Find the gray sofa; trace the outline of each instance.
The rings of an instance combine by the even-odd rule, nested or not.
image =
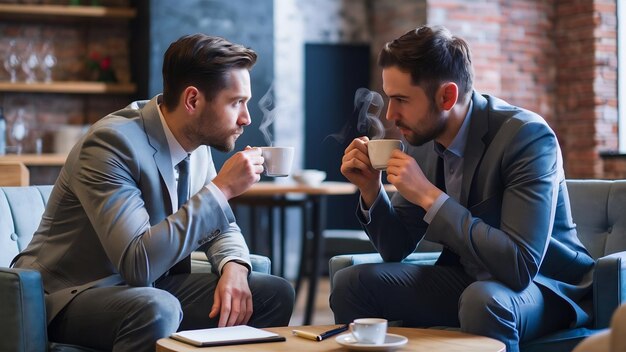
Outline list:
[[[41,278],[38,272],[30,270],[8,268],[11,261],[16,255],[28,245],[39,223],[53,186],[30,186],[28,187],[0,187],[0,330],[2,334],[0,341],[0,351],[14,352],[65,351],[94,351],[83,347],[60,344],[48,341],[47,335],[44,296]],[[210,267],[203,252],[192,253],[192,272],[210,272]],[[251,255],[253,271],[270,273],[270,260],[266,257]]]
[[[544,351],[556,352],[571,351],[582,339],[608,327],[613,313],[626,299],[626,180],[611,181],[607,180],[568,180],[567,184],[571,201],[572,215],[576,224],[579,238],[596,260],[596,266],[594,274],[593,295],[588,304],[593,315],[593,322],[587,327],[565,330],[534,340],[525,342],[521,347],[523,352]],[[331,258],[329,268],[332,289],[332,279],[337,271],[352,265],[383,262],[379,254],[342,255]],[[421,251],[412,254],[403,261],[407,263],[420,264],[434,264],[440,252]]]

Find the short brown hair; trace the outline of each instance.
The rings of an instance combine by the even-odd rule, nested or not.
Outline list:
[[[194,34],[181,37],[170,45],[164,55],[162,72],[163,76],[163,101],[166,108],[171,111],[177,107],[179,98],[185,88],[189,86],[195,86],[206,96],[207,100],[212,100],[220,91],[226,87],[226,76],[231,69],[240,68],[251,69],[257,60],[257,55],[253,50],[230,42],[223,38],[201,34]]]
[[[459,96],[464,97],[473,91],[473,72],[469,45],[461,38],[453,36],[444,26],[422,26],[408,32],[396,39],[385,44],[378,57],[378,65],[383,68],[394,66],[411,74],[412,83],[423,88],[428,96],[433,100],[436,91],[440,84],[450,80],[459,86]]]

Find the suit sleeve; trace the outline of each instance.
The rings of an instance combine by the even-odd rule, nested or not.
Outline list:
[[[361,210],[357,209],[357,216],[372,242],[384,261],[389,262],[395,262],[403,260],[407,256],[415,250],[419,242],[422,238],[428,225],[424,220],[425,211],[421,208],[409,202],[397,192],[390,200],[383,188],[369,210],[369,219],[366,219]]]
[[[234,260],[247,266],[250,272],[252,271],[248,247],[238,225],[233,220],[224,232],[221,232],[210,241],[205,252],[214,272],[219,275],[222,271],[223,266],[228,262]],[[209,189],[223,209],[231,209],[227,200],[219,189],[212,182],[217,173],[212,158],[210,149],[207,147],[209,163],[205,187]]]
[[[520,126],[509,141],[500,161],[500,168],[503,192],[485,199],[469,210],[452,199],[447,200],[433,219],[425,235],[426,239],[441,243],[460,256],[461,260],[471,261],[487,272],[495,279],[516,290],[521,290],[527,287],[538,272],[549,241],[554,221],[557,201],[560,164],[559,146],[552,131],[543,123],[529,122]]]
[[[75,169],[75,180],[72,184],[73,189],[88,217],[108,257],[115,268],[129,285],[142,286],[149,285],[173,265],[188,255],[200,245],[210,240],[212,235],[218,232],[227,232],[235,218],[229,209],[224,210],[209,189],[204,188],[196,194],[178,211],[151,225],[150,218],[145,201],[150,198],[142,194],[139,184],[148,180],[141,180],[141,164],[150,161],[142,160],[133,149],[130,137],[122,131],[111,128],[101,128],[96,130],[84,141],[80,156],[79,168]]]

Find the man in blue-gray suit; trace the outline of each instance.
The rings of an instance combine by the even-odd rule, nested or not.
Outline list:
[[[171,44],[165,54],[163,68],[164,92],[151,100],[137,102],[98,121],[71,151],[50,196],[42,221],[30,244],[16,259],[16,267],[36,269],[41,272],[45,289],[49,340],[111,351],[154,351],[156,339],[168,336],[177,330],[246,324],[257,326],[281,326],[289,323],[295,297],[291,285],[282,278],[252,272],[248,249],[228,203],[229,199],[241,194],[261,178],[263,159],[259,148],[248,148],[231,156],[217,174],[211,156],[211,148],[229,152],[251,119],[246,106],[251,96],[249,71],[257,59],[254,51],[220,38],[198,34],[183,37]],[[190,273],[189,254],[204,244],[214,273]]]
[[[383,88],[389,99],[386,118],[395,124],[411,146],[406,153],[396,149],[387,165],[387,178],[398,190],[390,201],[381,184],[381,172],[373,169],[367,155],[368,137],[356,138],[346,150],[341,165],[341,172],[360,189],[360,205],[356,213],[385,263],[353,266],[336,273],[330,302],[337,322],[347,322],[360,317],[379,317],[403,321],[406,326],[458,326],[463,331],[495,338],[505,343],[508,351],[519,351],[519,342],[570,326],[581,326],[590,318],[578,303],[589,291],[594,262],[578,239],[571,215],[560,150],[555,134],[539,115],[473,90],[473,75],[469,47],[463,39],[452,36],[446,28],[424,26],[411,31],[385,45],[377,61],[383,70]],[[435,266],[397,263],[414,251],[422,238],[443,245],[443,251]]]

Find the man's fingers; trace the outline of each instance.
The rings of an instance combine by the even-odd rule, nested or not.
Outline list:
[[[246,310],[247,308],[246,304],[246,300],[239,300],[240,305],[239,306],[240,309],[237,313],[236,319],[234,323],[234,325],[238,325],[245,324],[244,319],[246,315]],[[234,314],[234,308],[233,310],[233,316]]]
[[[240,320],[239,315],[240,315],[241,307],[241,303],[239,299],[231,299],[231,308],[229,314],[229,318],[226,324],[228,324],[225,326],[232,326],[236,325],[238,319],[239,320]]]
[[[218,322],[218,327],[223,327],[228,326],[227,324],[229,320],[231,311],[231,305],[232,299],[230,295],[226,294],[223,300],[223,302],[221,306],[219,324]]]
[[[220,311],[221,305],[221,299],[219,294],[217,290],[216,289],[214,296],[214,302],[211,310],[209,314],[209,318],[213,319],[214,318],[217,316]]]
[[[355,138],[348,146],[344,151],[344,154],[354,149],[356,149],[367,152],[366,151],[367,149],[366,144],[368,140],[369,142],[369,138],[365,136]]]
[[[252,297],[253,296],[249,295],[246,300],[246,313],[242,322],[242,324],[247,324],[249,321],[253,313],[253,302]]]

